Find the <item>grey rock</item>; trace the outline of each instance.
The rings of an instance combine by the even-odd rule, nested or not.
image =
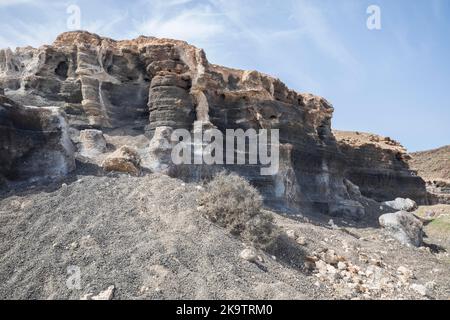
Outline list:
[[[405,211],[410,212],[415,211],[418,207],[416,202],[410,199],[397,198],[396,200],[385,202],[383,204],[392,208],[398,211]]]
[[[399,211],[399,212],[387,214],[380,216],[379,221],[380,225],[393,237],[402,243],[406,245],[410,245],[418,247],[422,245],[423,239],[423,223],[412,214],[404,211]]]
[[[258,257],[255,251],[252,249],[247,248],[242,251],[239,256],[244,260],[254,263],[258,260]]]

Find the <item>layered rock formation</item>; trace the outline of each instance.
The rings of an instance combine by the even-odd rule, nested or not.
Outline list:
[[[420,204],[427,204],[428,200],[425,186],[425,182],[421,177],[417,176],[417,172],[410,169],[409,164],[410,156],[407,154],[406,149],[397,142],[387,137],[383,137],[372,134],[356,132],[333,131],[339,143],[339,148],[345,154],[346,164],[345,176],[359,187],[363,195],[381,202],[388,201],[398,198],[409,198],[414,200]]]
[[[433,204],[450,204],[450,146],[445,146],[440,148],[422,152],[411,153],[411,167],[427,182],[427,190],[429,194],[430,202]]]
[[[143,37],[128,41],[116,41],[85,32],[70,32],[60,35],[52,45],[35,48],[21,48],[13,52],[8,49],[0,51],[0,84],[8,97],[22,104],[42,107],[53,106],[65,111],[71,128],[71,137],[85,156],[79,130],[102,130],[108,144],[117,149],[125,145],[136,149],[141,159],[141,165],[150,170],[181,175],[196,180],[221,169],[202,166],[175,167],[169,162],[172,143],[168,138],[174,129],[186,129],[190,131],[217,129],[224,133],[226,129],[280,129],[280,170],[275,176],[260,176],[260,166],[249,165],[225,167],[246,177],[263,192],[267,205],[289,211],[301,210],[360,218],[365,211],[355,199],[351,181],[361,186],[362,193],[380,200],[392,200],[397,196],[411,197],[420,201],[422,195],[416,186],[421,186],[396,157],[398,153],[392,153],[386,160],[384,152],[377,149],[351,149],[337,143],[331,130],[332,106],[323,98],[290,90],[279,80],[255,71],[242,71],[209,64],[203,51],[181,41]],[[397,186],[404,183],[405,189],[399,195]],[[370,166],[381,167],[374,173],[369,170]],[[359,164],[360,170],[348,170],[349,165],[357,169]],[[398,183],[391,184],[393,175]]]

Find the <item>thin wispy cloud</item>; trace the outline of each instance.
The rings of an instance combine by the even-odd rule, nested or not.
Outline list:
[[[329,25],[327,17],[326,17],[316,1],[304,0],[297,0],[293,2],[293,12],[291,19],[297,22],[304,37],[306,37],[316,46],[321,50],[324,55],[330,56],[338,62],[353,69],[358,67],[359,63],[342,41],[337,33],[335,33],[330,25]]]
[[[218,19],[218,14],[213,11],[210,6],[204,6],[178,10],[173,14],[168,13],[167,7],[158,6],[160,11],[154,10],[148,19],[141,21],[135,21],[136,32],[140,34],[150,35],[158,37],[162,37],[178,39],[182,39],[187,41],[191,41],[195,43],[207,41],[226,32],[225,26]],[[175,6],[185,2],[176,1],[168,4],[168,6]]]
[[[4,7],[17,5],[22,4],[30,4],[38,2],[35,0],[0,0],[0,7]]]

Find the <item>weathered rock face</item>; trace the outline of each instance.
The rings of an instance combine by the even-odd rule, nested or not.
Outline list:
[[[0,96],[0,176],[12,181],[17,180],[31,179],[37,177],[52,177],[66,174],[75,168],[74,149],[67,132],[68,126],[63,116],[57,109],[35,108],[26,108],[17,104],[4,96]]]
[[[140,140],[137,150],[143,167],[149,170],[182,175],[189,179],[198,180],[222,167],[201,166],[175,167],[170,163],[170,153],[173,143],[167,139],[174,129],[186,129],[192,132],[217,129],[224,133],[226,129],[280,129],[280,171],[272,176],[261,176],[259,165],[237,165],[225,167],[246,177],[261,190],[267,204],[280,209],[298,211],[297,209],[334,215],[347,215],[355,218],[364,215],[364,209],[355,201],[353,185],[343,182],[347,178],[360,187],[363,194],[386,200],[383,195],[399,186],[390,184],[392,173],[399,184],[405,182],[407,197],[412,189],[417,193],[415,199],[422,196],[417,190],[416,179],[407,176],[407,170],[386,168],[386,180],[380,169],[371,175],[367,158],[372,156],[369,150],[355,150],[339,147],[331,130],[332,107],[325,99],[308,94],[300,94],[289,89],[279,80],[258,72],[231,69],[210,64],[203,51],[181,41],[143,37],[128,41],[116,41],[85,32],[71,32],[60,35],[52,45],[35,48],[21,48],[13,52],[8,49],[0,51],[0,87],[5,88],[5,95],[24,105],[57,106],[67,114],[68,121],[74,132],[85,129],[99,129],[105,134],[106,142],[118,148],[124,145],[135,146],[135,141]],[[358,167],[358,163],[364,178],[357,179],[357,171],[345,171],[350,166]],[[385,159],[375,159],[373,165],[383,166]],[[389,191],[378,191],[387,187]],[[147,145],[141,145],[147,139]]]
[[[346,164],[345,176],[356,185],[358,185],[363,195],[381,202],[386,201],[390,201],[396,198],[410,198],[420,204],[427,204],[428,200],[426,190],[425,182],[422,178],[417,176],[416,172],[410,169],[408,162],[410,158],[405,149],[397,142],[390,139],[371,134],[351,132],[333,131],[339,143],[340,150],[345,154]]]
[[[264,74],[230,69],[209,64],[203,51],[180,41],[142,37],[129,41],[115,41],[85,32],[73,32],[60,35],[53,45],[39,48],[23,48],[13,52],[7,49],[0,51],[0,87],[4,87],[7,96],[25,105],[48,106],[57,106],[66,112],[71,126],[78,129],[100,129],[106,133],[111,129],[128,128],[135,134],[145,134],[151,138],[156,131],[181,128],[190,130],[199,125],[224,131],[228,129],[280,129],[281,169],[279,175],[266,177],[260,175],[260,168],[256,166],[233,166],[228,168],[245,176],[261,189],[268,203],[284,208],[306,208],[339,214],[336,205],[349,198],[342,176],[344,163],[330,129],[333,108],[326,100],[312,95],[300,94],[290,90],[280,81]],[[192,168],[191,176],[196,179],[201,177],[202,168]],[[154,143],[149,143],[153,148],[152,157],[159,153]],[[161,166],[153,164],[148,167]]]

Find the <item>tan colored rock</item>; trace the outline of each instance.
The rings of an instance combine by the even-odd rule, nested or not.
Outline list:
[[[103,161],[102,166],[105,171],[110,171],[126,173],[137,176],[140,174],[140,158],[135,150],[127,146],[123,146],[110,155]]]

